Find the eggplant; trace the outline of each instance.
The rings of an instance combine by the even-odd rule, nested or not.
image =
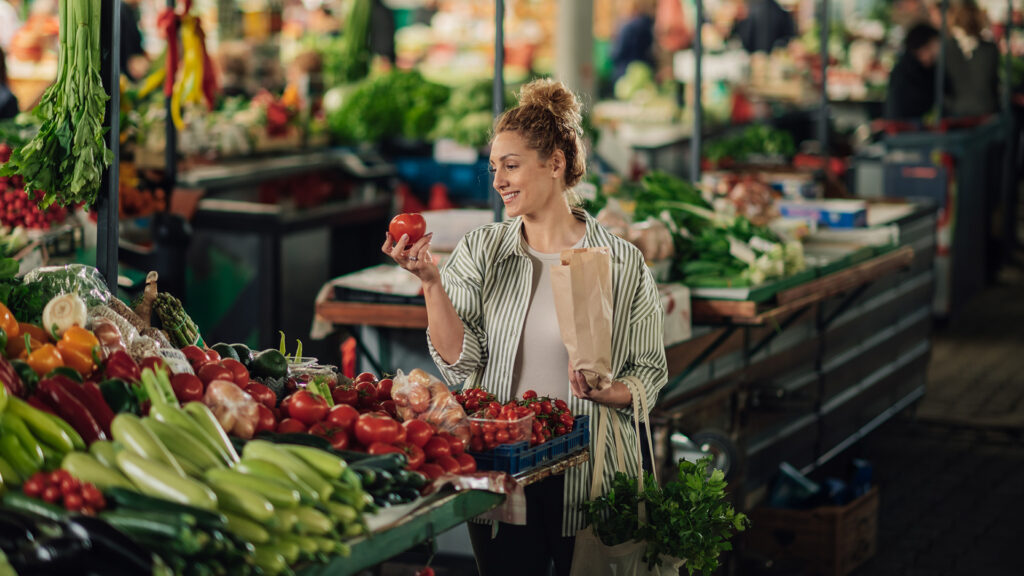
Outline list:
[[[97,555],[110,561],[104,564],[106,572],[113,575],[120,574],[130,575],[137,574],[151,574],[153,570],[153,554],[141,547],[126,535],[100,519],[83,515],[71,515],[66,522],[68,532],[83,539],[90,541]]]
[[[59,536],[61,537],[41,539],[8,555],[8,559],[12,567],[20,574],[31,574],[41,576],[80,573],[91,564],[90,559],[92,549],[91,542],[74,536]]]

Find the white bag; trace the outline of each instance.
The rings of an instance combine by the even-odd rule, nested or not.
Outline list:
[[[642,541],[631,541],[611,546],[605,545],[594,532],[591,526],[577,532],[573,556],[571,576],[676,576],[686,560],[662,556],[662,564],[649,569],[644,557],[646,543]],[[605,465],[606,427],[611,425],[616,446],[616,458],[619,469],[626,470],[621,434],[613,420],[614,416],[609,407],[599,406],[597,413],[597,443],[590,498],[598,499]],[[639,494],[643,491],[643,468],[639,426],[640,420],[648,414],[646,397],[643,390],[631,388],[637,444],[637,460],[635,469]],[[657,474],[649,425],[646,434],[653,468],[652,472],[657,482]],[[646,506],[641,500],[638,512],[638,524],[646,521]]]

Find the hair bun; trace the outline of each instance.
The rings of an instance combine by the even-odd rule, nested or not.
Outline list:
[[[560,82],[549,78],[545,78],[532,81],[521,88],[519,94],[519,106],[526,106],[534,105],[547,109],[564,125],[568,125],[575,131],[580,131],[582,119],[580,102],[574,94]]]

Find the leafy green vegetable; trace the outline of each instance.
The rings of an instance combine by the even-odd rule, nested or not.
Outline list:
[[[585,514],[604,544],[611,546],[630,541],[646,542],[645,559],[650,567],[661,564],[663,556],[686,559],[686,567],[691,576],[694,572],[711,573],[718,567],[720,552],[732,550],[730,539],[733,533],[745,530],[751,523],[743,513],[737,513],[727,500],[725,476],[720,469],[707,474],[712,458],[706,457],[696,463],[680,460],[678,467],[678,476],[661,487],[648,472],[644,474],[644,492],[638,497],[636,479],[617,472],[612,492],[584,505]],[[639,501],[646,503],[647,521],[638,525]]]
[[[738,136],[716,140],[708,144],[705,155],[709,160],[718,161],[727,158],[740,162],[747,161],[751,155],[767,155],[788,157],[793,155],[796,150],[792,135],[784,130],[777,130],[765,125],[753,125],[748,127]]]
[[[101,0],[61,0],[59,4],[60,22],[60,48],[57,80],[45,93],[33,113],[41,120],[40,132],[27,143],[14,149],[9,162],[0,169],[0,176],[22,175],[26,192],[41,191],[45,194],[38,204],[44,209],[54,202],[65,206],[94,203],[103,171],[114,158],[104,141],[104,107],[108,97],[102,85],[100,74],[100,46]]]
[[[345,96],[342,105],[329,116],[328,120],[334,138],[344,142],[376,142],[383,139],[401,136],[412,139],[425,139],[433,128],[437,110],[449,97],[449,88],[426,81],[418,72],[393,71],[366,80]]]
[[[41,321],[42,312],[47,301],[40,291],[25,284],[19,279],[15,278],[0,280],[0,303],[4,304],[19,321],[37,324]]]
[[[451,96],[440,110],[437,125],[431,133],[431,138],[436,139],[449,138],[465,146],[478,148],[487,144],[494,119],[493,112],[493,81],[488,79],[473,82],[465,86],[460,86],[453,89]],[[505,98],[506,109],[514,105],[515,97],[511,90],[506,89]]]

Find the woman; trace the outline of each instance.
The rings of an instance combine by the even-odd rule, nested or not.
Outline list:
[[[985,15],[974,0],[962,0],[951,6],[949,17],[950,37],[947,41],[946,60],[945,66],[947,79],[945,102],[945,113],[949,116],[960,117],[983,116],[997,113],[999,109],[999,50],[995,43],[985,39],[983,34],[987,26]]]
[[[506,112],[496,121],[490,156],[490,168],[510,220],[476,228],[461,240],[442,271],[437,268],[429,252],[430,235],[407,247],[407,238],[387,238],[382,250],[421,280],[428,313],[428,344],[433,359],[451,385],[464,383],[494,392],[503,403],[529,389],[567,401],[572,413],[596,416],[599,405],[614,408],[614,423],[624,435],[627,462],[635,461],[635,435],[632,424],[632,390],[643,391],[651,406],[668,378],[662,332],[663,312],[656,286],[638,249],[608,232],[591,217],[575,207],[572,189],[585,173],[580,106],[574,95],[558,82],[538,79],[521,89],[518,106]],[[575,532],[585,524],[580,508],[589,493],[591,467],[590,463],[527,488],[527,526],[499,525],[494,535],[490,525],[470,524],[470,534],[480,573],[484,576],[507,574],[545,574],[553,561],[559,575],[569,575]],[[570,248],[606,246],[611,250],[614,300],[612,356],[614,383],[603,391],[588,390],[581,374],[572,370],[557,324],[548,267],[559,262],[559,252]],[[610,491],[614,470],[609,465],[603,479],[603,491]]]

